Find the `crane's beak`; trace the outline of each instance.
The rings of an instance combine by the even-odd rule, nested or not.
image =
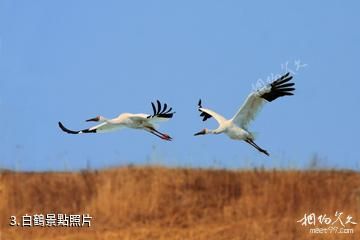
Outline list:
[[[207,134],[206,133],[206,130],[205,129],[201,130],[201,131],[194,134],[194,136],[203,135]]]
[[[101,119],[100,118],[98,115],[97,117],[89,119],[86,120],[86,122],[94,121],[97,122]]]

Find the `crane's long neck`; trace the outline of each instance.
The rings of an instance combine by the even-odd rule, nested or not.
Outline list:
[[[108,121],[108,119],[102,116],[99,116],[99,122],[104,122]]]
[[[206,128],[202,130],[201,131],[194,134],[196,136],[200,135],[213,134],[219,134],[223,132],[223,130],[219,128],[215,129],[206,129]]]
[[[220,127],[216,129],[208,129],[206,130],[206,134],[219,134],[224,132],[224,129]]]

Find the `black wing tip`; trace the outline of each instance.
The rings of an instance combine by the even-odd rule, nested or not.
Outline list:
[[[287,72],[287,73],[281,76],[277,79],[271,83],[272,88],[273,87],[276,87],[281,85],[285,83],[291,81],[289,80],[293,79],[293,76],[290,75],[290,72]]]
[[[210,116],[211,117],[205,116],[204,116],[202,120],[204,122],[208,119],[212,117]]]
[[[87,129],[86,129],[78,131],[71,130],[67,128],[60,122],[58,122],[58,124],[62,131],[63,131],[69,134],[73,134],[88,133],[95,133],[98,131],[95,129],[91,129],[93,130]]]
[[[203,121],[205,121],[213,116],[210,115],[206,115],[206,117],[205,115]]]
[[[155,114],[160,114],[162,106],[161,108],[161,104],[159,100],[157,100],[157,108],[158,106],[157,113]]]
[[[59,120],[58,125],[62,131],[63,131],[70,134],[77,134],[81,132],[79,131],[73,131],[69,129],[67,129]]]
[[[171,113],[160,114],[156,115],[156,117],[163,118],[172,118],[175,112]]]
[[[291,92],[281,91],[274,91],[276,92],[272,92],[262,95],[261,97],[269,102],[271,102],[280,97],[287,96],[291,96],[295,94]]]
[[[61,130],[65,131],[68,129],[66,128],[65,127],[62,123],[62,122],[59,121],[58,124],[58,125],[61,129]]]
[[[269,102],[270,102],[280,97],[286,96],[290,96],[294,95],[293,91],[295,91],[295,83],[291,82],[292,83],[287,83],[294,77],[290,75],[290,72],[287,72],[287,73],[283,75],[277,79],[272,83],[271,84],[271,91],[262,95],[261,97]]]
[[[204,118],[202,120],[202,121],[206,121],[208,119],[212,117],[211,115],[201,110],[200,108],[202,108],[202,103],[200,98],[198,104],[199,109],[198,109],[201,113],[200,112],[200,117]]]
[[[172,111],[172,107],[171,107],[168,109],[167,110],[168,104],[164,103],[163,108],[161,102],[158,100],[156,100],[156,106],[152,101],[151,103],[153,110],[153,115],[149,115],[147,118],[159,117],[164,118],[172,118],[175,113],[176,112],[170,112]]]
[[[291,92],[295,90],[295,88],[291,87],[287,87],[289,88],[282,88],[279,90],[286,92]]]

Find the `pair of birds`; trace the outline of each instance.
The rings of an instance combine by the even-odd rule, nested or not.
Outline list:
[[[234,140],[242,140],[251,145],[259,151],[269,156],[268,152],[257,145],[254,141],[254,135],[248,129],[249,123],[254,119],[264,103],[272,101],[280,97],[293,95],[294,87],[295,83],[289,82],[292,78],[288,72],[274,81],[250,93],[246,100],[237,112],[231,119],[227,119],[212,110],[203,107],[200,99],[198,103],[198,109],[201,113],[200,114],[204,121],[213,117],[219,124],[218,128],[211,130],[206,128],[194,134],[196,136],[200,135],[224,133]],[[85,121],[90,121],[99,122],[98,125],[83,130],[75,131],[66,128],[60,121],[58,124],[63,131],[70,134],[95,133],[109,132],[127,127],[135,129],[142,129],[166,141],[171,141],[172,139],[168,134],[162,133],[155,128],[156,123],[167,120],[173,117],[174,113],[171,108],[166,103],[162,106],[158,99],[155,105],[152,101],[153,115],[140,113],[141,114],[124,113],[113,119],[108,119],[102,116],[98,116]]]

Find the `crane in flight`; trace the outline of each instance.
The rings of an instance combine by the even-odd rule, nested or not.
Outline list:
[[[251,121],[255,119],[256,115],[262,107],[264,103],[272,101],[280,97],[293,95],[294,87],[295,83],[289,82],[292,78],[288,72],[271,83],[268,84],[249,94],[246,100],[237,112],[231,119],[227,119],[212,110],[202,107],[201,98],[198,103],[198,109],[201,113],[200,115],[204,121],[212,117],[217,121],[219,125],[217,129],[210,130],[206,128],[194,134],[195,136],[209,134],[217,134],[224,133],[234,140],[243,140],[251,145],[261,152],[269,156],[268,152],[257,145],[254,141],[254,134],[249,131],[248,127]]]
[[[141,113],[137,114],[127,113],[121,113],[118,117],[112,119],[108,119],[102,116],[99,116],[86,120],[88,122],[92,121],[99,122],[99,124],[89,128],[81,130],[76,131],[70,130],[64,126],[61,122],[58,122],[59,127],[65,132],[69,134],[95,133],[111,132],[125,128],[125,127],[135,129],[142,129],[162,139],[167,141],[171,141],[172,139],[168,134],[162,133],[155,129],[155,124],[159,122],[168,120],[173,117],[174,112],[172,112],[172,108],[167,109],[168,105],[166,103],[162,106],[159,100],[157,100],[155,105],[152,101],[151,103],[153,111],[153,115]]]

